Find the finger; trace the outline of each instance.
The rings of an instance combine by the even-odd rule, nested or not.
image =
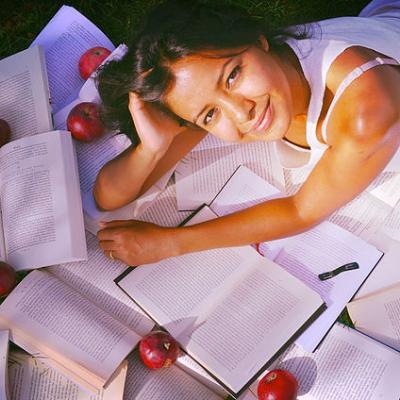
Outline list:
[[[107,240],[103,240],[99,242],[99,246],[104,252],[115,251],[117,250],[117,245],[115,241]]]
[[[97,237],[99,241],[115,241],[116,239],[116,235],[119,230],[119,228],[117,227],[111,227],[109,228],[105,228],[97,232]]]
[[[108,251],[103,251],[104,255],[108,258],[113,260],[114,261],[119,260],[117,261],[121,261],[118,251],[112,250],[106,250]]]
[[[102,221],[99,223],[102,228],[108,228],[121,227],[125,226],[130,225],[133,220],[113,220],[111,221]]]

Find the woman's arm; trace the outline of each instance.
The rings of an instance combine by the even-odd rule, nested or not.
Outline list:
[[[129,108],[141,141],[136,147],[131,146],[118,156],[103,166],[97,177],[94,188],[94,197],[99,207],[104,210],[111,210],[122,206],[132,201],[154,184],[157,180],[169,170],[205,136],[205,132],[199,129],[181,127],[178,122],[158,109],[154,105],[145,103],[132,93],[130,97]]]
[[[366,187],[386,165],[400,144],[399,122],[388,130],[378,149],[374,152],[361,149],[356,140],[352,143],[345,141],[338,147],[328,149],[301,189],[294,196],[271,200],[233,214],[188,227],[166,228],[147,223],[135,221],[113,221],[104,225],[104,229],[98,232],[101,247],[107,256],[112,251],[113,257],[121,260],[130,265],[136,265],[159,261],[161,259],[191,252],[223,247],[243,245],[272,240],[300,233],[319,223],[334,211],[350,201]]]
[[[243,245],[271,240],[299,233],[312,227],[362,192],[383,169],[397,150],[400,143],[400,74],[391,67],[382,66],[374,73],[365,73],[351,90],[345,92],[335,107],[329,129],[330,146],[299,191],[294,196],[272,200],[227,216],[193,226],[176,228],[164,228],[151,224],[133,221],[112,221],[98,235],[100,245],[107,255],[112,250],[113,256],[133,265],[154,262],[166,257],[219,247]]]

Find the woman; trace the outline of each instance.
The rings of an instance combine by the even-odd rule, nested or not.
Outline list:
[[[290,167],[306,163],[313,166],[312,172],[297,193],[289,197],[271,200],[234,214],[189,227],[167,228],[136,221],[114,221],[106,224],[98,234],[101,248],[109,256],[133,265],[154,262],[167,257],[218,247],[235,246],[267,241],[299,233],[314,226],[362,192],[385,167],[396,152],[400,143],[400,46],[400,1],[372,1],[358,17],[337,18],[306,26],[270,32],[259,19],[252,18],[231,7],[210,7],[174,1],[161,6],[150,16],[147,24],[123,60],[107,66],[100,77],[99,88],[109,118],[123,131],[129,131],[132,119],[140,142],[104,166],[97,179],[93,193],[100,208],[107,209],[117,208],[135,199],[179,160],[209,132],[224,140],[243,142],[260,140],[275,141],[283,164]],[[129,107],[130,116],[128,121],[124,114]]]

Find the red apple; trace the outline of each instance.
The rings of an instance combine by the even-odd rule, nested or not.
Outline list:
[[[81,77],[85,80],[89,79],[88,78],[99,66],[112,52],[106,48],[102,47],[93,47],[85,52],[80,58],[79,63],[79,70]]]
[[[17,281],[17,276],[15,270],[8,264],[4,262],[0,261],[0,297],[2,297],[8,295],[16,285]]]
[[[296,400],[297,396],[298,388],[298,383],[295,377],[288,371],[277,369],[271,371],[264,376],[259,382],[257,391],[259,400]]]
[[[157,369],[171,366],[175,362],[179,355],[179,345],[169,333],[162,331],[153,331],[143,337],[139,344],[139,353],[142,360],[147,367],[153,369]]]
[[[87,102],[83,102],[76,105],[70,112],[67,119],[67,127],[75,139],[82,141],[89,142],[103,134],[105,129],[99,117],[98,106],[96,103]]]
[[[8,124],[5,120],[1,119],[0,120],[0,147],[9,142],[11,134],[11,132],[10,128]]]

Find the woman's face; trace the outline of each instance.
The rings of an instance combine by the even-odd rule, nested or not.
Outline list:
[[[187,57],[172,64],[171,68],[175,79],[165,98],[167,106],[176,114],[182,118],[195,124],[224,140],[238,142],[257,140],[263,140],[267,141],[281,139],[288,130],[293,115],[291,94],[289,84],[276,56],[269,52],[267,41],[263,39],[260,46],[250,46],[234,52],[222,51],[209,51],[210,55],[195,55]]]

